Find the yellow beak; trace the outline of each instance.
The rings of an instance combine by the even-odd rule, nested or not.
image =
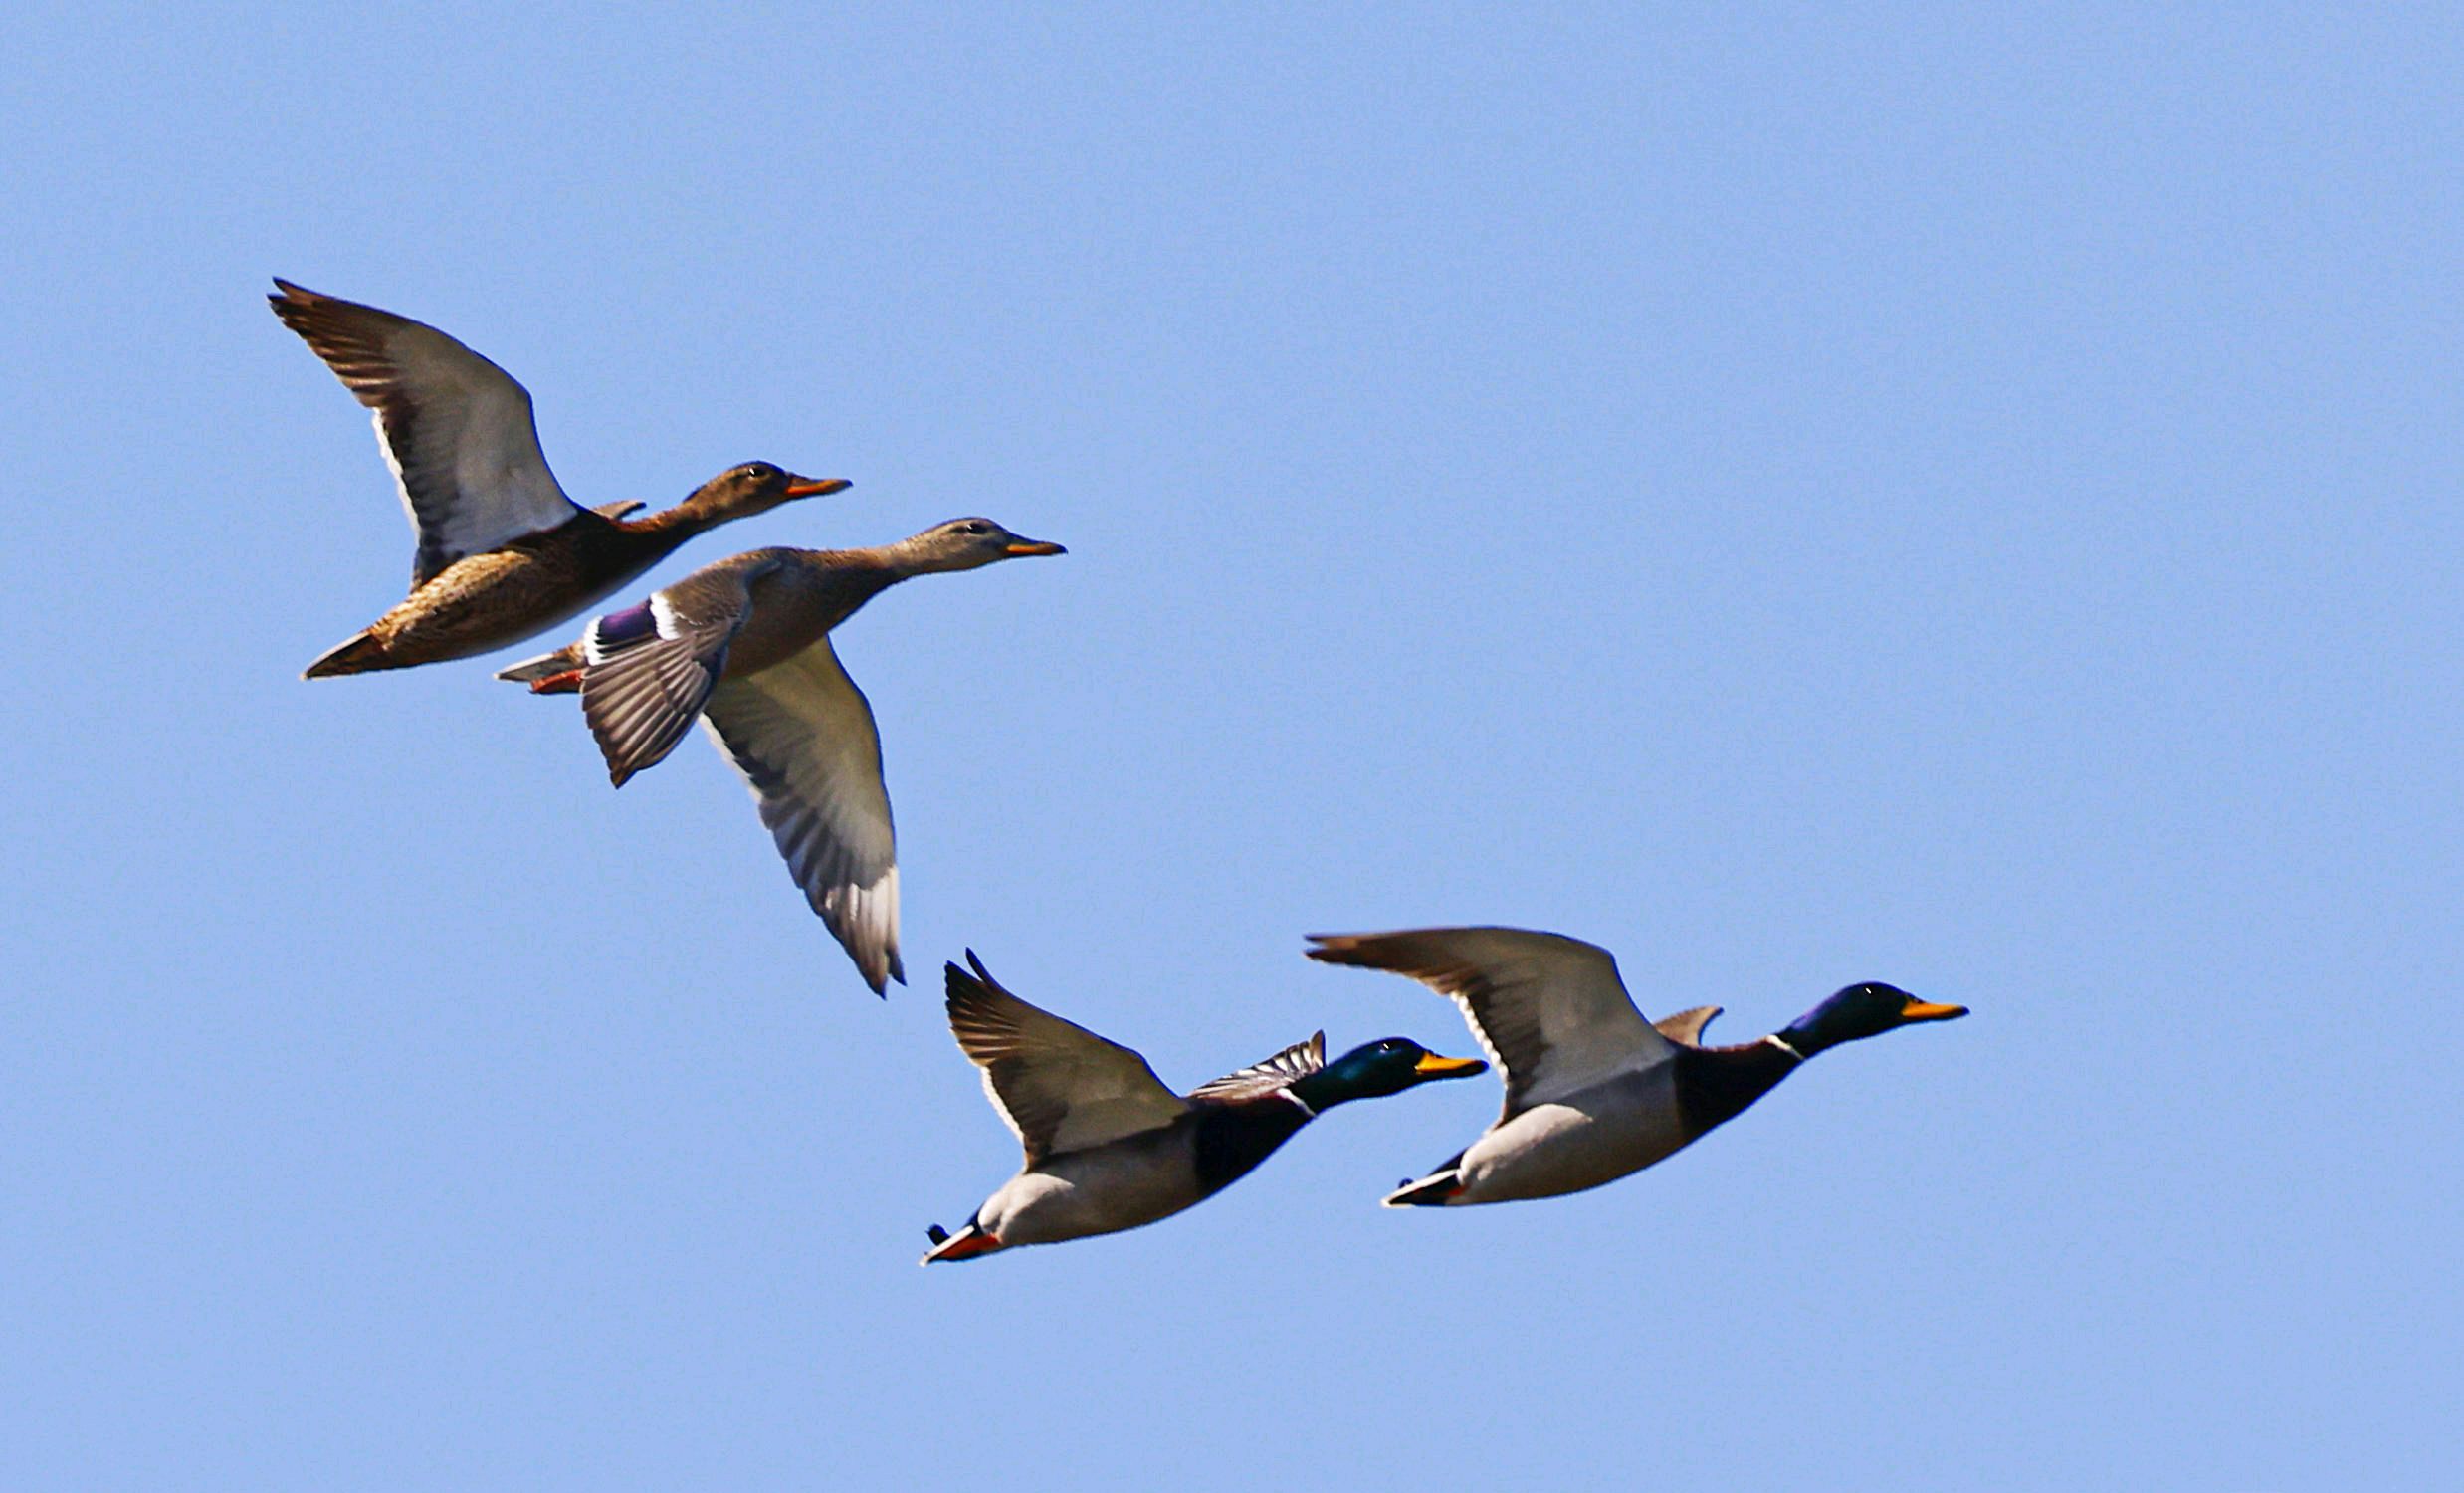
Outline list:
[[[1955,1019],[1969,1014],[1968,1008],[1960,1005],[1920,1001],[1912,1001],[1903,1009],[1902,1018],[1906,1022]]]
[[[1483,1060],[1450,1058],[1433,1053],[1425,1053],[1416,1063],[1414,1073],[1431,1078],[1467,1077],[1486,1071],[1488,1064]]]

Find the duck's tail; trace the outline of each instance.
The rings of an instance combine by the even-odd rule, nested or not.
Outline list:
[[[364,630],[328,651],[305,669],[302,678],[308,679],[355,674],[394,667],[388,659],[385,646]]]
[[[578,688],[578,672],[584,664],[581,644],[574,644],[513,665],[496,673],[499,680],[530,685],[534,693],[568,693]],[[568,675],[573,676],[569,682],[564,677]]]
[[[937,1261],[960,1261],[1007,1248],[999,1239],[971,1220],[954,1234],[936,1224],[926,1228],[927,1236],[933,1247],[919,1261],[920,1265],[928,1265]]]
[[[1416,1181],[1406,1181],[1395,1191],[1381,1200],[1384,1207],[1441,1206],[1450,1204],[1462,1191],[1464,1185],[1456,1169],[1451,1166]]]

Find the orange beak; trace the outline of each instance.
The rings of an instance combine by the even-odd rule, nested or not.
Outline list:
[[[1920,1001],[1915,1001],[1908,1004],[1902,1012],[1902,1019],[1909,1022],[1955,1019],[1969,1014],[1968,1008],[1960,1005]]]
[[[850,488],[853,484],[847,479],[820,479],[792,478],[782,490],[787,498],[801,498],[833,494]]]
[[[1042,556],[1066,554],[1066,549],[1061,544],[1045,541],[1020,541],[1004,545],[1004,552],[1011,556]]]

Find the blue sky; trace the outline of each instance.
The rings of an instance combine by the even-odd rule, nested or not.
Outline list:
[[[2459,24],[2450,8],[2144,7],[1110,7],[514,15],[501,8],[36,7],[15,17],[0,107],[11,511],[0,611],[15,699],[0,805],[13,844],[0,1032],[0,1483],[19,1488],[1674,1485],[1962,1488],[2433,1486],[2454,1467],[2459,660]],[[1068,558],[924,580],[884,597],[840,637],[880,716],[901,831],[911,987],[874,1001],[787,884],[735,781],[701,743],[615,795],[568,703],[528,700],[470,664],[308,686],[296,672],[396,597],[410,547],[360,411],[261,304],[271,274],[435,320],[529,383],[556,473],[581,501],[668,500],[755,457],[858,485],[697,541],[658,576],[761,543],[876,543],[966,512],[1069,544]],[[1451,1008],[1407,983],[1306,964],[1306,931],[1515,922],[1606,943],[1648,1012],[1718,1000],[1731,1038],[1769,1030],[1850,979],[1885,978],[1977,1014],[1837,1052],[1694,1152],[1583,1197],[1435,1215],[1372,1205],[1487,1123],[1486,1080],[1341,1110],[1204,1209],[1133,1234],[919,1272],[924,1224],[960,1221],[1016,1158],[938,1018],[937,964],[971,945],[1018,991],[1134,1046],[1185,1087],[1325,1027],[1336,1047],[1394,1032],[1467,1051]]]

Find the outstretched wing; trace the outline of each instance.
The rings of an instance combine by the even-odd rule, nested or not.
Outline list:
[[[415,589],[466,555],[494,550],[523,535],[558,527],[581,513],[554,480],[538,444],[529,394],[504,370],[452,337],[428,325],[381,310],[316,293],[277,279],[278,293],[268,298],[276,314],[317,353],[372,414],[378,440],[418,538],[411,588]]]
[[[633,775],[667,757],[700,713],[723,671],[727,647],[751,611],[751,583],[776,563],[769,551],[755,551],[700,570],[637,605],[593,620],[582,639],[584,717],[600,746],[613,783],[620,787]]]
[[[802,652],[757,673],[723,681],[701,706],[708,731],[747,783],[792,877],[877,994],[890,978],[906,981],[898,948],[899,898],[892,817],[883,777],[878,731],[869,704],[839,663],[826,635]]]
[[[1326,1067],[1324,1031],[1305,1041],[1290,1046],[1262,1061],[1206,1083],[1190,1093],[1187,1099],[1234,1103],[1254,1099],[1289,1088],[1291,1084]]]
[[[1645,1022],[1621,983],[1612,957],[1601,948],[1557,935],[1505,928],[1452,928],[1351,936],[1314,936],[1313,960],[1401,972],[1456,1000],[1476,1037],[1503,1074],[1507,1093],[1501,1122],[1537,1105],[1564,1098],[1620,1073],[1648,1068],[1671,1058],[1675,1046]]]
[[[1052,1156],[1091,1148],[1173,1123],[1188,1107],[1161,1084],[1140,1055],[1028,1003],[997,985],[972,951],[967,952],[971,973],[953,963],[946,965],[946,1009],[953,1035],[968,1058],[983,1069],[986,1095],[1022,1143],[1029,1168]]]

